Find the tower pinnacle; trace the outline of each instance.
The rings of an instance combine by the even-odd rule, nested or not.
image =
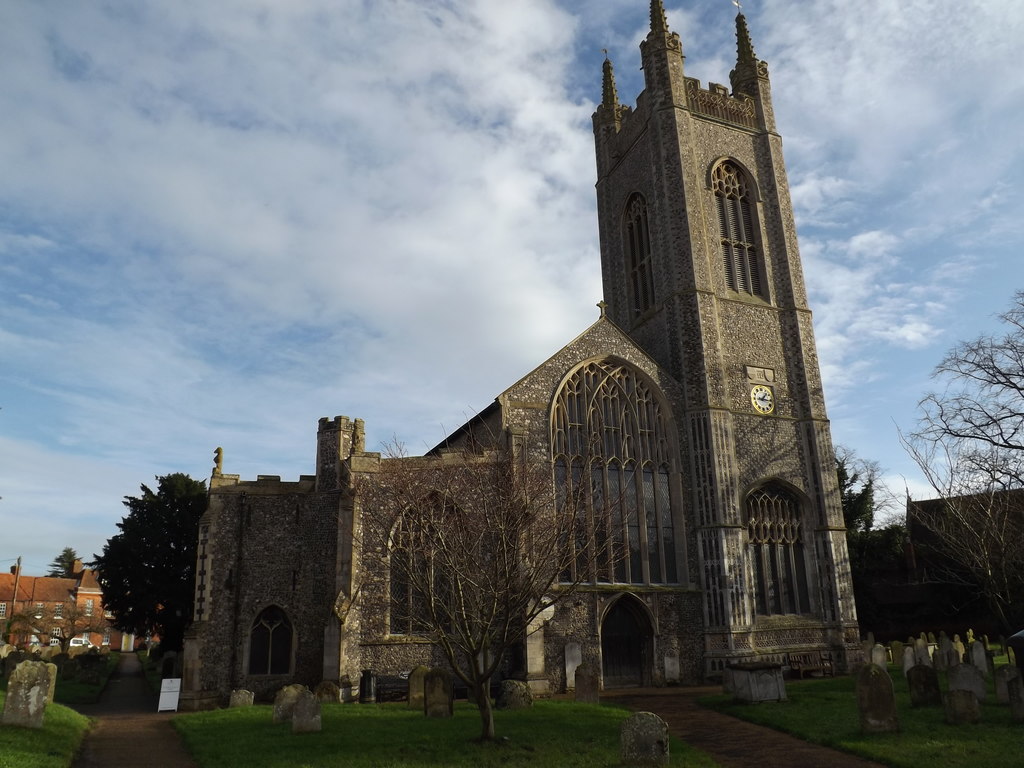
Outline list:
[[[737,57],[737,63],[735,68],[730,74],[730,80],[734,94],[754,97],[757,93],[758,63],[745,17],[741,11],[736,17]]]
[[[603,67],[602,106],[614,111],[619,105],[617,90],[615,82],[612,62],[606,56]]]
[[[663,38],[669,36],[669,30],[663,0],[652,0],[650,14],[651,30],[651,34]]]

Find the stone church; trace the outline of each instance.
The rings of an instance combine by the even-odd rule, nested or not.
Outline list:
[[[737,58],[728,87],[686,77],[681,39],[668,28],[662,0],[651,0],[651,29],[639,48],[646,85],[633,108],[619,102],[611,61],[604,62],[602,99],[593,116],[597,164],[597,196],[604,295],[598,321],[497,397],[493,403],[420,462],[441,456],[477,425],[551,463],[553,484],[586,462],[597,494],[617,501],[609,515],[620,557],[586,575],[578,592],[531,628],[518,662],[536,692],[565,691],[567,648],[598,665],[605,686],[698,683],[739,661],[787,661],[789,654],[831,652],[841,670],[857,654],[858,632],[833,452],[782,149],[773,111],[767,65],[756,58],[743,14],[736,17]],[[389,459],[365,450],[362,421],[341,417],[319,420],[315,473],[289,482],[272,475],[244,481],[215,467],[199,540],[194,624],[186,643],[183,706],[222,699],[235,687],[268,694],[285,683],[356,679],[364,668],[388,675],[442,662],[436,648],[393,615],[388,573],[372,573],[376,589],[358,590],[360,563],[352,544],[366,509],[359,493]]]

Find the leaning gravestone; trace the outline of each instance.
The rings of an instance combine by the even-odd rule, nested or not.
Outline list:
[[[580,644],[576,642],[568,642],[565,647],[565,670],[567,691],[574,687],[576,670],[582,662],[582,652]]]
[[[907,673],[908,682],[912,707],[942,706],[942,700],[936,668],[920,665],[914,665]]]
[[[947,692],[945,699],[945,706],[946,722],[953,725],[968,724],[979,722],[981,713],[979,700],[970,690],[962,689],[952,689]]]
[[[424,684],[426,675],[430,670],[426,667],[421,665],[414,668],[410,673],[408,679],[407,703],[408,709],[422,710],[424,707]]]
[[[995,689],[997,702],[1004,704],[1010,704],[1009,691],[1009,686],[1012,679],[1020,676],[1020,671],[1014,666],[1002,666],[995,672]]]
[[[273,723],[280,723],[291,721],[296,702],[302,693],[308,691],[305,685],[298,684],[293,684],[282,687],[275,696],[273,707]]]
[[[447,718],[453,716],[453,683],[451,675],[446,669],[433,668],[424,677],[424,712],[426,717],[437,718]]]
[[[621,766],[660,766],[669,764],[669,737],[667,724],[658,715],[648,712],[637,712],[625,720],[621,726],[620,737],[621,753]]]
[[[18,665],[9,678],[3,713],[1,723],[6,725],[37,729],[42,729],[46,704],[50,700],[49,695],[51,679],[55,679],[56,666],[40,661],[26,661]]]
[[[950,669],[948,673],[948,691],[961,690],[967,690],[974,694],[980,703],[987,699],[987,688],[984,676],[980,670],[972,664],[963,664]]]
[[[292,715],[292,733],[303,733],[320,732],[322,727],[320,699],[313,693],[307,690],[303,690],[299,694],[294,704]]]
[[[575,703],[598,704],[600,695],[599,690],[599,675],[592,665],[588,663],[584,663],[577,667],[575,675]]]
[[[856,690],[861,730],[863,734],[899,732],[899,728],[892,682],[885,669],[873,664],[866,664],[859,672],[856,684]]]
[[[231,692],[229,702],[229,708],[248,707],[253,706],[254,700],[254,692],[242,689],[236,689]]]
[[[532,707],[533,702],[532,693],[527,682],[513,680],[503,680],[495,703],[495,709],[510,710],[523,709]]]

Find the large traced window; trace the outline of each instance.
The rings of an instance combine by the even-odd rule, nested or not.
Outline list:
[[[553,445],[556,481],[563,506],[579,516],[573,535],[574,565],[565,580],[622,583],[673,583],[678,581],[671,483],[672,470],[671,424],[650,384],[628,365],[608,360],[588,362],[569,377],[557,395],[552,413]]]
[[[634,193],[627,202],[624,219],[624,249],[626,254],[629,277],[631,307],[635,315],[641,315],[652,306],[654,299],[654,285],[651,250],[651,242],[647,206],[643,197]]]
[[[750,186],[744,173],[737,164],[724,160],[713,169],[712,184],[715,197],[719,224],[721,253],[723,260],[727,285],[730,290],[751,295],[764,297],[761,259],[755,236],[754,206]]]
[[[758,615],[808,613],[810,609],[799,500],[794,494],[782,488],[770,485],[751,492],[746,501],[746,514],[749,550],[752,561],[755,584],[755,608]]]
[[[255,675],[277,675],[290,673],[291,667],[293,633],[291,623],[283,610],[276,606],[270,606],[262,611],[256,618],[252,625],[250,635],[248,672]]]
[[[431,616],[432,601],[447,601],[451,593],[451,579],[446,577],[437,563],[446,559],[441,555],[450,555],[450,543],[427,518],[432,514],[421,512],[399,522],[392,534],[390,553],[390,633],[410,635],[425,634],[436,627],[435,621],[442,620]],[[440,518],[445,519],[451,512],[452,506],[446,506],[440,495],[434,494],[426,503],[433,507]]]

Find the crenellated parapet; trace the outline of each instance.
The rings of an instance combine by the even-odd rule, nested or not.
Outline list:
[[[687,101],[691,111],[699,115],[726,122],[730,124],[755,130],[759,128],[755,100],[748,95],[732,95],[726,86],[716,83],[710,83],[707,89],[702,89],[699,79],[686,77]]]

